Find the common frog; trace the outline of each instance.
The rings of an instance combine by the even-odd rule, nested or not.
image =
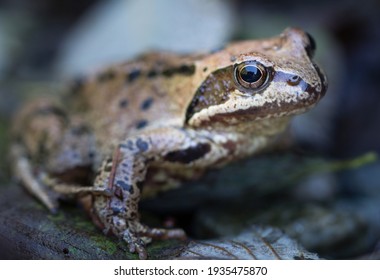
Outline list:
[[[51,98],[40,98],[24,106],[17,115],[14,122],[12,151],[15,173],[25,187],[52,211],[57,210],[57,197],[75,197],[82,201],[95,223],[106,233],[111,233],[127,242],[131,252],[137,252],[141,259],[147,258],[145,245],[153,239],[185,238],[184,230],[152,228],[140,222],[138,204],[141,197],[152,195],[179,185],[181,181],[197,177],[209,168],[222,166],[232,161],[252,155],[271,144],[279,133],[283,132],[292,116],[306,111],[314,106],[324,95],[327,87],[325,75],[312,60],[316,45],[310,35],[298,29],[288,28],[281,35],[271,38],[232,43],[221,50],[206,54],[180,55],[169,53],[150,53],[128,62],[112,66],[77,81],[70,91],[58,101]]]

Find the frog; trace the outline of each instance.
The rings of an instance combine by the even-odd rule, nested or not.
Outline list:
[[[198,178],[208,170],[221,167],[231,162],[251,156],[271,147],[286,130],[292,117],[313,108],[325,94],[327,87],[326,75],[313,60],[316,44],[310,34],[298,28],[287,28],[279,35],[268,38],[233,42],[220,49],[210,52],[190,54],[179,54],[161,51],[147,53],[126,62],[116,63],[74,80],[69,90],[64,94],[39,97],[27,103],[16,113],[13,123],[11,153],[14,173],[24,187],[51,211],[56,212],[59,208],[59,199],[74,199],[80,202],[95,224],[107,235],[113,235],[127,243],[129,251],[137,254],[140,259],[148,258],[146,247],[152,240],[186,239],[186,233],[180,228],[151,227],[140,221],[139,200],[180,186],[182,182]]]

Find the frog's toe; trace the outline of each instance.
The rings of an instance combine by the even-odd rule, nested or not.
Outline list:
[[[147,253],[145,247],[145,243],[141,238],[140,239],[136,233],[134,233],[127,229],[127,230],[124,231],[123,235],[123,239],[127,242],[129,247],[129,251],[132,253],[138,253],[140,259],[147,259]]]
[[[186,233],[181,229],[171,229],[155,228],[151,228],[136,221],[134,221],[129,223],[129,228],[123,232],[123,239],[128,243],[129,249],[131,253],[138,253],[140,259],[147,259],[147,253],[145,247],[146,244],[150,243],[152,239],[164,240],[173,239],[186,240]]]
[[[156,228],[152,228],[146,227],[144,231],[140,234],[142,235],[154,239],[164,240],[173,239],[185,240],[187,237],[186,238],[186,233],[181,229],[170,229]]]

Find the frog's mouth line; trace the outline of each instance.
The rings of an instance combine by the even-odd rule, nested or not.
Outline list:
[[[311,108],[315,106],[319,98],[314,101],[309,100],[302,104],[298,103],[290,102],[285,102],[278,104],[268,106],[258,107],[252,107],[248,109],[233,111],[235,112],[222,113],[216,114],[210,117],[206,122],[228,122],[225,120],[232,119],[240,119],[243,121],[253,121],[262,119],[277,118],[286,116],[290,116],[302,113]],[[295,106],[296,103],[299,106]]]

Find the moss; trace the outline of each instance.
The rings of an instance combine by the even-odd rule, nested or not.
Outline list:
[[[65,215],[63,213],[59,212],[59,213],[52,215],[54,214],[51,214],[47,215],[47,218],[51,221],[57,224],[65,221]]]
[[[184,244],[185,243],[177,240],[172,240],[158,241],[156,240],[147,246],[147,252],[151,259],[166,259],[174,257],[183,249]]]
[[[117,243],[113,241],[113,240],[106,236],[102,235],[98,234],[100,235],[91,236],[90,239],[94,244],[96,246],[99,248],[100,248],[106,252],[107,254],[112,255],[116,253],[118,249]]]
[[[96,227],[95,226],[91,221],[91,220],[83,216],[75,216],[70,222],[74,228],[91,232],[97,231]]]

